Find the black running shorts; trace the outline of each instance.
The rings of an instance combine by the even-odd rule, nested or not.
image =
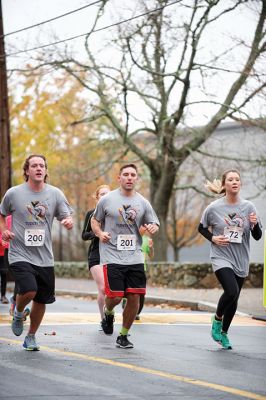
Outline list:
[[[24,294],[31,291],[35,291],[36,294],[33,300],[38,303],[45,304],[49,304],[55,302],[55,282],[54,267],[39,267],[35,265],[31,264],[27,262],[22,261],[10,264],[10,269],[14,277],[16,285],[16,290],[18,294]]]
[[[146,293],[146,277],[144,269],[144,264],[123,265],[117,264],[108,264],[103,266],[105,286],[105,294],[109,297],[124,297],[127,293],[144,294]]]

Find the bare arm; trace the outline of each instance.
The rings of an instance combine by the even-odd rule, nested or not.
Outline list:
[[[150,237],[148,242],[149,250],[149,254],[148,254],[150,259],[152,259],[154,256],[154,250],[153,241]]]
[[[1,214],[0,215],[0,230],[2,233],[2,240],[6,242],[8,242],[15,237],[14,233],[9,230],[7,226],[5,217]]]
[[[99,239],[101,242],[106,243],[111,239],[111,236],[109,232],[106,232],[102,231],[101,227],[101,223],[93,217],[91,219],[91,225],[92,229],[95,234]]]

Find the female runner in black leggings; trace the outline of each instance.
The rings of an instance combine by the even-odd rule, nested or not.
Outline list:
[[[210,254],[213,270],[224,291],[217,305],[216,313],[212,319],[212,328],[211,332],[212,338],[226,349],[231,349],[232,347],[227,334],[231,323],[236,312],[238,299],[245,279],[248,275],[249,271],[250,233],[255,240],[259,240],[262,235],[262,231],[254,204],[249,201],[245,200],[240,197],[241,182],[240,173],[235,169],[230,169],[223,173],[221,182],[215,179],[213,183],[207,182],[206,187],[213,192],[222,196],[210,204],[204,212],[198,229],[201,234],[211,242],[211,252]]]

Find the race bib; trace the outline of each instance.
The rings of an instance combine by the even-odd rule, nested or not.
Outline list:
[[[242,243],[243,229],[243,228],[232,226],[228,227],[225,227],[224,230],[224,235],[229,238],[229,241],[233,243]]]
[[[45,237],[45,230],[41,229],[26,229],[25,232],[25,245],[28,246],[42,246],[44,245]]]
[[[136,246],[136,236],[134,235],[118,235],[117,240],[117,250],[135,250]]]

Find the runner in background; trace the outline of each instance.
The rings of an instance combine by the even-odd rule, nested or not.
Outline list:
[[[3,241],[1,231],[0,233],[0,269],[1,289],[1,303],[4,304],[8,304],[9,302],[6,296],[7,280],[8,266],[7,257],[8,249],[9,245],[8,242]]]
[[[151,260],[154,256],[154,251],[153,240],[148,233],[144,226],[140,226],[140,233],[142,237],[142,251],[144,255],[144,265],[145,273],[147,270],[147,261]],[[135,319],[140,321],[140,314],[143,308],[145,301],[145,295],[141,294],[140,297],[140,304],[139,309],[137,315]]]
[[[104,315],[103,309],[105,300],[104,284],[103,267],[100,263],[99,244],[99,238],[95,236],[94,232],[92,231],[91,224],[91,218],[95,209],[92,209],[87,212],[84,223],[82,234],[82,240],[86,241],[90,240],[91,242],[88,251],[88,264],[89,270],[97,286],[98,294],[97,298],[98,304],[102,322]],[[96,190],[95,194],[95,198],[97,203],[103,196],[110,192],[110,188],[109,185],[100,185]],[[100,330],[102,330],[101,323],[100,325]]]
[[[16,303],[16,296],[17,294],[16,285],[14,285],[14,290],[13,294],[10,299],[10,307],[9,312],[12,317],[13,317]],[[8,255],[9,249],[9,242],[5,242],[4,241],[5,245],[4,262],[7,269],[9,269]],[[6,217],[6,224],[8,229],[11,230],[12,220],[12,216],[10,215]],[[26,307],[24,310],[24,322],[27,318],[27,317],[30,313],[30,308]],[[0,234],[1,236],[1,232]]]
[[[212,338],[226,349],[231,349],[232,345],[229,340],[228,335],[229,328],[237,309],[238,299],[245,279],[248,275],[249,271],[250,239],[250,233],[255,240],[259,240],[262,235],[261,225],[258,218],[256,209],[252,202],[240,198],[241,180],[240,173],[235,169],[229,169],[223,173],[221,181],[215,179],[212,183],[207,181],[206,187],[215,194],[221,195],[221,197],[210,204],[203,213],[198,229],[201,234],[211,242],[211,249],[210,254],[213,270],[224,291],[218,302],[216,313],[212,319],[212,328],[211,332]]]

